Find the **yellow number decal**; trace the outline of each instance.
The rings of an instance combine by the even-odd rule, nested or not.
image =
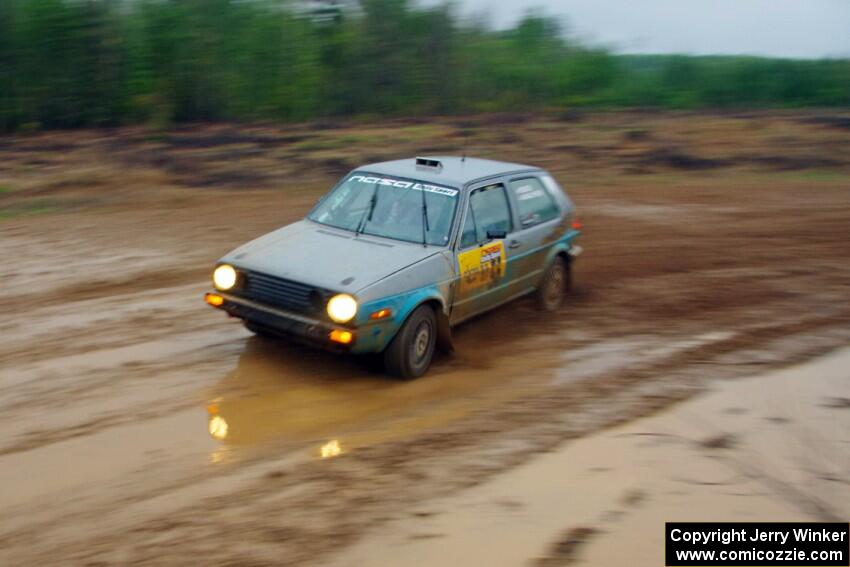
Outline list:
[[[506,260],[503,241],[495,241],[459,254],[458,259],[461,281],[460,290],[465,291],[480,287],[487,286],[491,287],[497,285],[505,273]]]

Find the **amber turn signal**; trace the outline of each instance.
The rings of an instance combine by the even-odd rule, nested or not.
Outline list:
[[[354,336],[352,332],[345,330],[335,329],[330,332],[329,337],[331,341],[343,344],[350,344],[353,340]]]
[[[220,307],[224,302],[224,298],[220,295],[212,293],[206,293],[204,297],[205,302],[210,305],[214,307]]]
[[[373,320],[377,320],[386,318],[392,316],[392,310],[387,308],[383,308],[370,314],[369,318]]]

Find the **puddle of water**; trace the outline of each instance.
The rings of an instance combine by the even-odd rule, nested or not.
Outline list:
[[[457,564],[518,565],[543,556],[557,554],[555,543],[584,534],[578,557],[592,565],[622,564],[656,566],[663,562],[663,530],[665,521],[785,521],[848,517],[850,508],[850,411],[840,400],[850,399],[850,348],[811,362],[754,378],[721,384],[716,391],[675,407],[669,411],[579,440],[452,498],[426,503],[423,513],[394,523],[342,553],[338,565],[367,564],[375,566]]]
[[[357,361],[342,357],[329,359],[327,354],[290,345],[253,339],[249,340],[235,370],[227,375],[215,388],[219,392],[207,405],[209,434],[226,447],[260,447],[265,444],[288,442],[309,443],[314,456],[330,457],[354,448],[406,437],[430,428],[447,424],[464,416],[529,392],[532,388],[546,386],[544,381],[501,380],[492,373],[481,370],[436,369],[426,377],[412,382],[395,382]]]
[[[547,385],[545,380],[509,379],[524,362],[508,362],[495,372],[488,368],[456,368],[451,364],[439,365],[425,378],[411,382],[395,382],[358,361],[280,342],[249,338],[235,368],[211,387],[206,405],[200,392],[188,392],[182,387],[163,384],[158,370],[139,383],[141,390],[116,391],[112,396],[48,413],[41,411],[18,420],[3,436],[11,440],[39,428],[47,433],[60,427],[81,428],[80,418],[119,415],[123,407],[139,419],[130,423],[98,423],[94,418],[68,440],[48,439],[45,443],[0,457],[0,499],[10,510],[50,503],[54,514],[63,509],[85,509],[96,500],[139,500],[138,509],[147,509],[145,502],[164,498],[176,489],[190,495],[196,488],[178,488],[200,475],[207,479],[196,486],[199,492],[217,493],[229,482],[241,482],[240,467],[253,470],[265,463],[291,457],[333,458],[355,448],[406,437],[445,424]],[[190,354],[214,346],[226,331],[217,330],[99,351],[39,363],[39,370],[66,370],[49,383],[54,388],[58,379],[73,383],[86,370],[108,372],[134,360]],[[12,387],[22,376],[11,372],[1,376],[3,385]],[[190,363],[178,383],[185,384],[194,371]],[[195,407],[184,409],[188,396],[201,398]],[[20,514],[20,522],[33,521],[33,514]],[[168,398],[176,394],[183,403]]]

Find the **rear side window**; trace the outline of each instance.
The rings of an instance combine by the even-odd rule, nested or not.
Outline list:
[[[500,184],[494,184],[474,191],[470,196],[469,206],[461,238],[461,249],[474,244],[487,241],[487,231],[498,231],[511,232],[512,228],[510,211],[504,186]]]
[[[560,211],[553,198],[537,178],[526,178],[510,182],[509,187],[516,200],[522,229],[527,228],[555,218],[559,216]]]

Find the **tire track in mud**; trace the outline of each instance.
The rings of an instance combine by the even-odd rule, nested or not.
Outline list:
[[[13,312],[48,307],[118,295],[129,295],[135,293],[147,293],[153,290],[157,290],[206,281],[210,273],[209,266],[187,268],[185,264],[177,264],[165,266],[159,265],[150,269],[130,273],[122,272],[118,278],[94,274],[89,281],[70,283],[37,292],[17,294],[0,298],[0,311]]]

